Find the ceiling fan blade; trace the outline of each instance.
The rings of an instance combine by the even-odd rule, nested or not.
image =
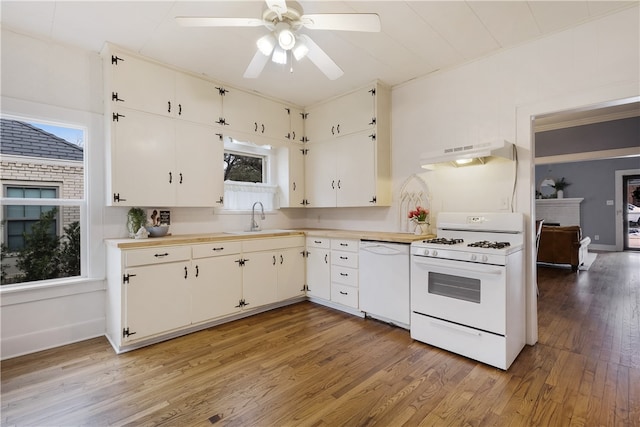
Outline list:
[[[213,17],[189,17],[179,16],[174,19],[179,25],[187,27],[255,27],[264,25],[264,21],[260,19],[248,18],[235,18]]]
[[[246,70],[243,76],[245,78],[257,78],[261,73],[269,59],[269,55],[265,55],[259,50],[258,50],[251,61]]]
[[[265,0],[268,8],[274,12],[281,18],[283,14],[287,12],[287,8],[286,1],[284,0]]]
[[[379,32],[381,29],[380,17],[374,13],[348,13],[346,14],[306,14],[301,17],[301,21],[304,27],[311,29],[328,30],[355,31],[370,32]]]
[[[299,37],[303,38],[309,50],[306,56],[331,80],[335,80],[344,74],[343,70],[309,37],[304,34],[300,34]]]

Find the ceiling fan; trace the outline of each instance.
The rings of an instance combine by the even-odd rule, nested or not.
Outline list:
[[[265,26],[270,32],[258,39],[256,43],[258,49],[244,74],[244,78],[255,78],[259,76],[270,58],[274,63],[285,64],[289,61],[293,62],[292,56],[298,61],[306,57],[312,62],[332,81],[343,75],[343,71],[309,36],[298,32],[302,27],[313,30],[335,30],[346,31],[379,32],[381,27],[379,15],[372,13],[303,14],[301,6],[297,2],[290,1],[288,6],[285,0],[265,0],[267,7],[264,11],[261,19],[257,18],[195,17],[179,16],[175,18],[179,25],[195,27],[250,27]]]

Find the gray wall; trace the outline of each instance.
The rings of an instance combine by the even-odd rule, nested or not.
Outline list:
[[[536,187],[544,178],[559,179],[563,177],[571,184],[564,191],[564,198],[585,198],[581,204],[581,224],[583,228],[583,235],[591,237],[592,243],[600,245],[610,245],[615,246],[615,212],[616,206],[606,204],[607,199],[615,201],[615,170],[640,169],[640,158],[630,158],[608,159],[536,166]],[[598,241],[593,240],[595,235],[601,236]]]

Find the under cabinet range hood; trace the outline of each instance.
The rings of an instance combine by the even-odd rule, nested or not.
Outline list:
[[[484,163],[486,158],[497,157],[514,160],[515,145],[505,140],[496,140],[493,141],[468,145],[464,145],[440,149],[434,151],[422,153],[420,160],[421,168],[430,169],[437,164],[450,163],[456,166]]]

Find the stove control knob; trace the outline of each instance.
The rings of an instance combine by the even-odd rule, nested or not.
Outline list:
[[[438,254],[439,253],[435,250],[432,251],[432,256],[437,256]]]
[[[429,250],[427,249],[423,249],[423,254],[424,256],[428,256],[429,254]]]
[[[489,261],[488,260],[488,256],[487,255],[483,255],[482,257],[482,261],[485,262]]]
[[[477,257],[475,254],[472,254],[470,258],[472,261],[476,261]]]

